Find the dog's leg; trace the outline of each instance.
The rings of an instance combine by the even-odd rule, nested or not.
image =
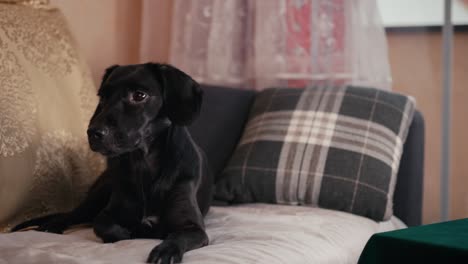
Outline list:
[[[198,206],[196,198],[196,191],[191,182],[178,185],[172,190],[168,200],[167,209],[161,219],[169,230],[169,234],[163,242],[152,250],[148,258],[147,262],[156,263],[160,260],[162,264],[168,264],[173,262],[178,263],[182,261],[182,257],[185,252],[194,249],[208,245],[208,236],[204,230],[203,217]]]
[[[127,239],[131,239],[131,232],[114,221],[114,219],[106,209],[97,216],[93,224],[94,233],[101,238],[104,243],[111,243]]]
[[[22,223],[16,226],[12,230],[12,232],[33,226],[39,226],[34,230],[54,233],[61,233],[69,227],[73,225],[91,222],[96,216],[107,204],[112,191],[110,181],[110,175],[106,172],[104,172],[91,187],[84,201],[73,210],[66,213],[60,213],[36,218]]]

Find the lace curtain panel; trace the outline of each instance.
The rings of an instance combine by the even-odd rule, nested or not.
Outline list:
[[[375,0],[190,0],[175,0],[173,8],[172,35],[170,51],[170,62],[190,74],[201,83],[242,87],[251,87],[259,90],[267,87],[276,86],[336,85],[347,84],[370,86],[388,90],[391,89],[391,78],[385,34]]]

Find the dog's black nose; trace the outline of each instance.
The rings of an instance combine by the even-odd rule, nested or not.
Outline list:
[[[88,137],[92,139],[98,140],[102,140],[108,133],[108,129],[106,128],[100,128],[92,127],[87,130]]]

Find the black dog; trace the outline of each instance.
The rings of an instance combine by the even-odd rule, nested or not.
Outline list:
[[[136,65],[110,67],[105,73],[99,92],[100,102],[89,124],[88,137],[91,149],[107,156],[107,168],[91,188],[86,198],[77,208],[70,212],[51,215],[27,221],[15,227],[13,231],[19,230],[29,226],[38,226],[35,230],[56,233],[61,233],[70,226],[82,223],[93,223],[94,232],[106,243],[135,238],[150,238],[165,239],[162,243],[152,250],[147,261],[154,263],[160,260],[161,263],[180,262],[185,251],[208,245],[208,237],[204,230],[203,216],[208,212],[212,193],[212,180],[203,153],[193,140],[185,127],[198,115],[202,101],[202,91],[197,83],[185,73],[169,65],[148,63]]]

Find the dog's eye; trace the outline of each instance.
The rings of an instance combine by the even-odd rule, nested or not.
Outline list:
[[[146,99],[148,95],[145,93],[140,91],[136,91],[131,94],[131,101],[136,102],[141,102]]]

